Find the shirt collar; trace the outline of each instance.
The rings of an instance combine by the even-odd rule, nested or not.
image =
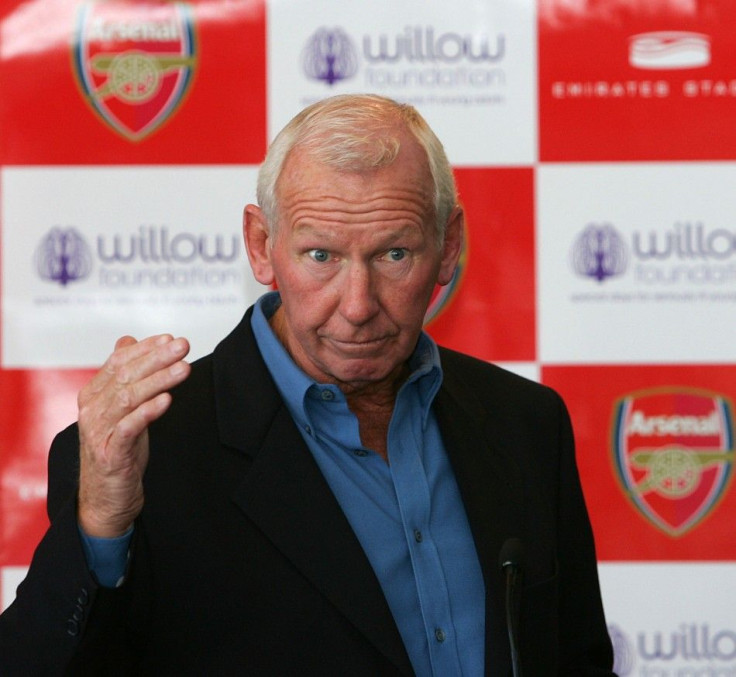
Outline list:
[[[282,303],[278,290],[262,295],[255,304],[251,322],[256,341],[262,356],[281,395],[293,416],[303,425],[311,425],[305,407],[305,400],[310,389],[314,392],[329,389],[334,393],[336,400],[343,399],[342,394],[336,386],[319,383],[310,377],[298,367],[271,328],[269,320]],[[415,349],[409,359],[410,375],[399,391],[399,395],[408,388],[415,388],[419,396],[421,405],[423,424],[426,424],[432,402],[442,382],[442,372],[438,348],[435,341],[423,330],[420,335]]]

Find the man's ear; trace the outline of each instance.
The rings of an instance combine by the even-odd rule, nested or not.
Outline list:
[[[453,276],[462,251],[464,236],[464,213],[462,207],[458,205],[453,210],[446,225],[444,242],[442,249],[442,256],[438,278],[438,284],[443,285],[449,284]]]
[[[271,258],[271,237],[268,223],[260,207],[249,203],[244,209],[243,220],[243,234],[246,250],[250,264],[255,277],[261,284],[272,285],[275,278]]]

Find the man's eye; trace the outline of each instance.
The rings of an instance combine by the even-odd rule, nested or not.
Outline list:
[[[406,254],[406,250],[402,248],[394,248],[388,251],[388,257],[393,261],[399,261],[405,258]]]
[[[326,250],[320,249],[311,249],[308,253],[311,258],[317,262],[325,262],[329,260],[329,254]]]

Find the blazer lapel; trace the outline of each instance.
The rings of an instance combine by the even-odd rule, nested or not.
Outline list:
[[[510,453],[505,453],[501,442],[503,422],[489,420],[489,413],[462,384],[453,380],[453,373],[446,373],[443,385],[436,398],[434,408],[442,432],[443,440],[458,482],[483,572],[486,590],[486,675],[506,675],[511,666],[506,632],[505,613],[505,581],[499,566],[499,554],[505,539],[521,535],[523,521],[520,472]]]
[[[407,674],[412,674],[410,662],[378,581],[355,535],[281,399],[255,344],[248,313],[239,327],[215,351],[215,388],[221,441],[252,456],[252,466],[233,497],[237,505],[350,622],[394,664]],[[247,418],[241,412],[252,412]]]

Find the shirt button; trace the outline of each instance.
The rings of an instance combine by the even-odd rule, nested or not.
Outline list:
[[[334,393],[330,390],[325,389],[321,391],[321,396],[322,400],[327,401],[332,401],[334,398]]]
[[[356,449],[352,452],[355,453],[353,454],[359,457],[363,457],[367,456],[367,451],[363,449]]]
[[[307,434],[310,435],[312,434],[312,430],[310,426],[309,425],[305,425],[304,429]]]
[[[438,642],[444,642],[446,638],[445,633],[442,628],[436,628],[435,631],[435,637]]]
[[[415,530],[414,531],[414,536],[415,540],[417,543],[421,543],[423,539],[423,536],[421,531],[417,529]]]

